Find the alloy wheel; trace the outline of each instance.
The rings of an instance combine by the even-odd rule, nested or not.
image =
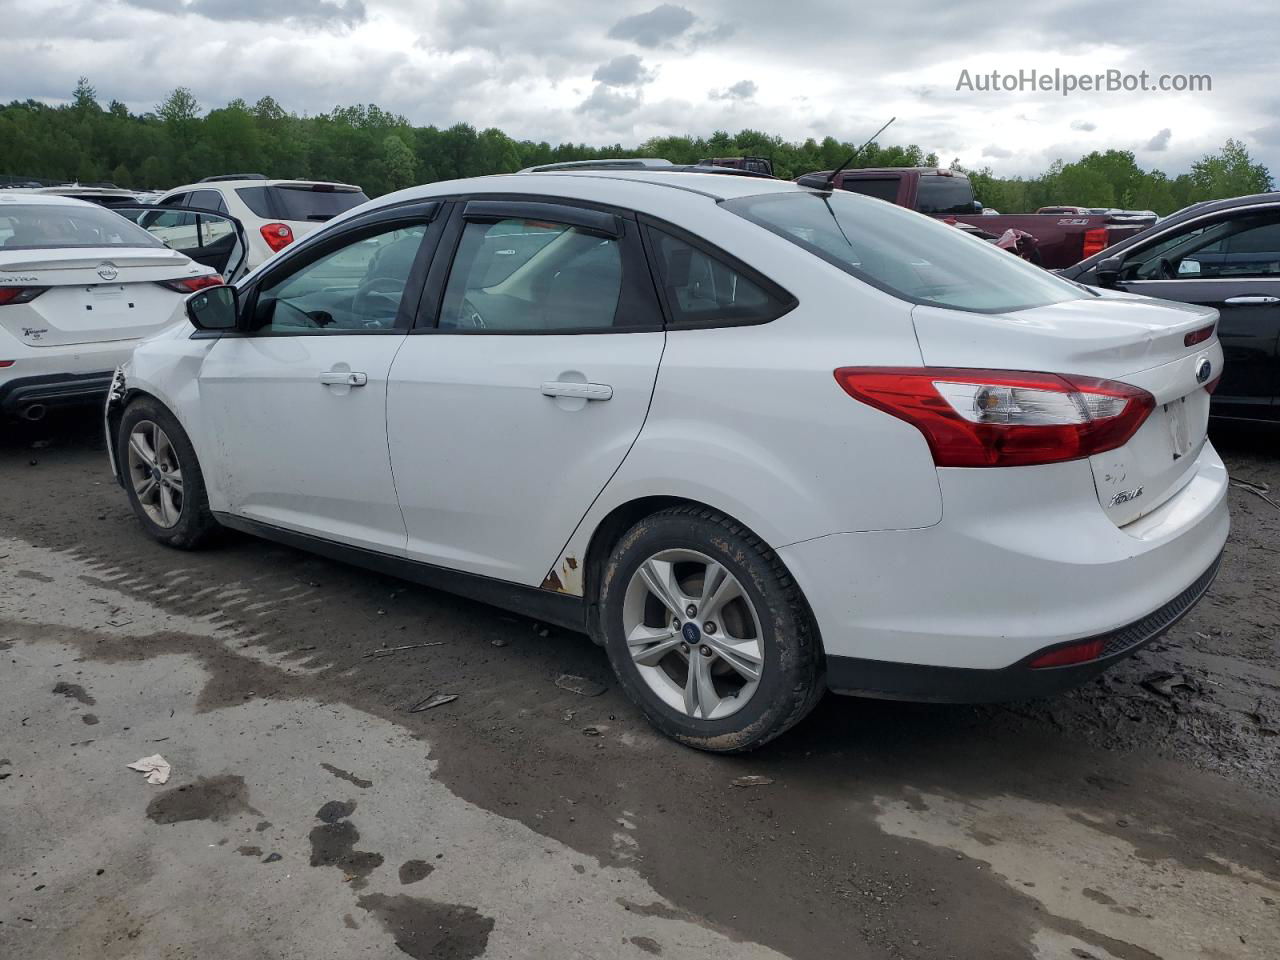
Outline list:
[[[173,528],[180,519],[183,503],[183,475],[176,451],[167,435],[159,425],[149,420],[139,420],[129,433],[127,456],[130,479],[139,504],[154,523],[163,528]]]
[[[690,549],[667,549],[643,561],[629,581],[623,603],[622,619],[629,653],[644,682],[665,704],[693,719],[718,720],[742,710],[757,690],[763,669],[763,632],[755,607],[736,577],[724,565],[704,554]]]

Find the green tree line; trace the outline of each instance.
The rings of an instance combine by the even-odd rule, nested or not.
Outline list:
[[[137,115],[116,99],[103,107],[93,86],[82,77],[69,104],[54,107],[31,99],[0,106],[0,177],[33,177],[59,181],[106,182],[137,189],[162,189],[218,173],[253,172],[273,177],[329,179],[360,184],[371,197],[418,183],[505,172],[543,163],[641,155],[687,163],[711,156],[765,156],[773,162],[776,174],[785,178],[840,165],[855,147],[831,137],[794,142],[756,130],[718,131],[708,137],[670,136],[653,138],[636,147],[515,140],[496,128],[479,130],[469,125],[415,127],[404,117],[371,104],[340,107],[316,116],[297,116],[268,96],[250,104],[240,98],[206,113],[188,88],[177,88],[151,111]],[[1219,152],[1205,156],[1188,172],[1171,178],[1159,170],[1141,170],[1130,151],[1094,152],[1072,163],[1057,161],[1040,177],[997,178],[989,168],[966,170],[982,203],[1007,213],[1056,204],[1151,209],[1163,214],[1192,202],[1271,190],[1273,178],[1265,166],[1253,162],[1242,143],[1230,139]],[[889,146],[873,143],[860,154],[856,166],[936,165],[939,158],[915,145]]]

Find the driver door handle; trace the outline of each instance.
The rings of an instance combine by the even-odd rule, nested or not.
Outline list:
[[[613,392],[611,385],[592,383],[587,383],[568,381],[548,381],[541,384],[541,392],[544,396],[574,398],[599,401],[606,401],[612,398]]]
[[[368,380],[367,373],[351,371],[328,371],[319,374],[319,383],[327,385],[344,385],[352,387],[366,386]]]
[[[1238,296],[1229,298],[1224,301],[1226,305],[1262,305],[1280,303],[1280,297],[1270,296]]]

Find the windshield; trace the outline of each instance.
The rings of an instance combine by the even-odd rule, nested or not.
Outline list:
[[[817,192],[784,193],[742,198],[724,202],[723,207],[765,228],[875,287],[908,301],[979,312],[1005,312],[1085,298],[1081,289],[957,228],[887,203],[839,191],[829,195]]]
[[[79,247],[164,247],[163,243],[124,217],[101,207],[50,203],[46,204],[5,204],[0,207],[0,250],[72,248]]]

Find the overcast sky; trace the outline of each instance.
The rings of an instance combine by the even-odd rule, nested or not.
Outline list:
[[[882,143],[916,143],[941,157],[1007,174],[1040,172],[1051,160],[1111,147],[1134,150],[1140,164],[1176,173],[1232,135],[1240,138],[1280,176],[1280,98],[1277,11],[1271,0],[1219,0],[1213,3],[1083,0],[851,3],[846,0],[711,0],[588,2],[557,0],[0,0],[4,50],[0,55],[0,99],[66,100],[80,73],[90,76],[102,100],[120,99],[136,111],[149,110],[175,85],[190,86],[205,109],[270,93],[287,109],[311,114],[354,102],[371,102],[407,116],[414,124],[497,126],[518,138],[632,145],[654,135],[754,128],[796,139],[826,136],[859,141],[897,114]],[[1118,71],[1212,75],[1210,93],[985,93],[955,89],[962,71],[1055,69],[1079,73]]]

